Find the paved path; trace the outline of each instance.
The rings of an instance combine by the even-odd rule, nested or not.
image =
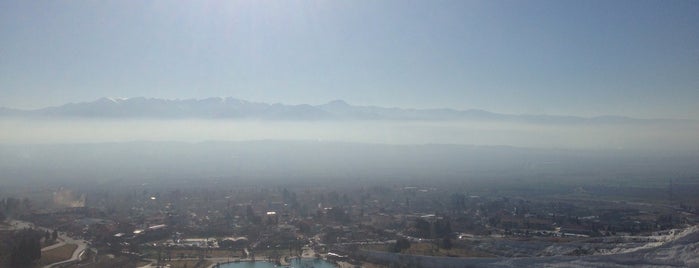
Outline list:
[[[76,261],[78,261],[81,255],[86,250],[87,246],[86,241],[79,239],[74,239],[68,236],[63,233],[59,233],[58,239],[59,243],[49,246],[45,247],[41,249],[42,252],[56,248],[68,244],[73,244],[78,245],[76,249],[73,253],[70,259],[58,262],[43,266],[43,268],[48,268]],[[36,226],[32,223],[23,221],[15,220],[8,221],[9,226],[8,230],[19,230],[27,228],[32,228],[44,231],[51,231],[50,229],[38,226]]]
[[[58,262],[43,266],[43,268],[47,268],[59,266],[60,265],[69,263],[79,261],[82,254],[84,254],[85,250],[86,250],[87,246],[86,242],[83,240],[76,240],[71,238],[67,236],[63,236],[62,238],[64,242],[62,243],[67,244],[74,244],[78,246],[71,256],[71,258],[63,261]]]
[[[301,257],[304,258],[315,258],[316,252],[309,246],[306,246],[302,247],[302,252]]]
[[[66,244],[62,239],[59,238],[57,239],[59,242],[49,246],[45,247],[41,249],[42,252],[50,250],[56,248],[60,247]]]

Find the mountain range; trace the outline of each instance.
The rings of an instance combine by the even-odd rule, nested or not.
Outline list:
[[[375,106],[361,106],[353,105],[341,100],[336,100],[320,105],[311,105],[307,104],[291,105],[277,103],[273,104],[247,101],[230,97],[222,98],[218,97],[202,99],[164,99],[139,97],[133,98],[108,98],[104,97],[90,102],[70,103],[59,106],[30,110],[23,110],[0,107],[0,115],[11,116],[77,117],[86,118],[149,118],[172,119],[197,118],[202,119],[227,119],[290,120],[420,120],[428,121],[453,120],[503,121],[536,123],[651,123],[685,121],[672,119],[642,119],[619,116],[584,117],[551,115],[520,115],[504,114],[475,109],[464,110],[446,109],[420,109],[390,108]]]

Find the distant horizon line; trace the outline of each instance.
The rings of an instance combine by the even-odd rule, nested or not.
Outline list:
[[[397,148],[420,147],[445,147],[467,149],[505,149],[521,151],[545,151],[598,153],[605,152],[628,153],[652,153],[665,152],[686,153],[699,154],[699,149],[688,148],[683,150],[674,149],[640,148],[587,148],[565,147],[554,146],[548,147],[543,147],[501,144],[448,143],[444,142],[404,143],[389,143],[365,141],[332,140],[314,139],[261,139],[231,140],[213,139],[196,141],[174,140],[160,140],[134,139],[136,140],[112,141],[65,142],[52,142],[44,143],[40,142],[32,143],[6,143],[0,142],[0,148],[5,147],[20,147],[35,146],[39,147],[48,146],[90,146],[113,145],[139,145],[143,144],[158,145],[174,144],[198,146],[216,144],[226,144],[230,145],[234,144],[245,145],[265,143],[277,143],[303,145],[347,145],[370,146],[393,147]]]
[[[495,115],[512,116],[530,116],[553,117],[563,117],[585,119],[598,119],[611,118],[650,121],[689,121],[693,122],[698,120],[686,118],[652,117],[634,117],[625,115],[611,114],[606,114],[594,116],[588,116],[565,114],[543,113],[502,113],[491,110],[476,108],[461,109],[449,107],[442,107],[420,108],[397,106],[384,106],[372,104],[362,104],[356,105],[348,102],[342,99],[333,99],[319,104],[301,103],[270,102],[249,100],[230,96],[225,96],[198,98],[176,98],[154,97],[139,96],[131,97],[110,97],[104,96],[92,100],[68,102],[62,104],[45,106],[37,108],[19,108],[4,106],[0,106],[0,109],[10,110],[22,112],[32,112],[47,109],[58,108],[70,105],[89,104],[104,100],[109,100],[116,103],[123,101],[127,101],[136,99],[169,101],[173,102],[180,101],[197,101],[197,102],[215,99],[223,101],[230,100],[236,100],[251,104],[277,105],[294,106],[302,106],[306,105],[316,107],[333,104],[347,105],[352,107],[363,108],[372,108],[395,109],[410,111],[438,111],[469,112],[483,112]]]

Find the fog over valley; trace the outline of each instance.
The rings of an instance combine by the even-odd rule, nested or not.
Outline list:
[[[6,181],[31,179],[46,182],[66,180],[76,182],[87,180],[94,182],[111,180],[146,181],[194,179],[218,179],[248,182],[260,179],[270,182],[298,181],[339,182],[346,180],[362,179],[368,182],[375,181],[412,182],[425,180],[476,180],[493,178],[516,179],[537,177],[550,180],[591,179],[622,176],[629,178],[657,178],[667,174],[680,177],[697,176],[698,170],[695,164],[699,159],[699,153],[673,153],[657,154],[617,151],[582,151],[543,149],[526,149],[510,147],[451,145],[389,145],[324,142],[257,141],[253,142],[214,142],[192,143],[166,142],[140,142],[50,145],[0,145],[0,166]]]
[[[402,181],[429,179],[448,180],[498,178],[508,179],[534,177],[589,179],[620,174],[630,177],[654,177],[668,172],[682,176],[694,175],[699,146],[699,126],[695,120],[639,119],[612,116],[591,118],[563,116],[511,115],[493,113],[488,111],[437,109],[430,110],[353,106],[341,101],[315,106],[253,103],[230,98],[214,98],[201,100],[121,99],[104,98],[95,101],[27,111],[7,109],[0,119],[0,151],[2,176],[6,181],[37,180],[48,182],[57,181],[161,180],[198,179],[315,181],[356,179]]]
[[[51,182],[88,180],[94,182],[115,180],[142,181],[205,179],[220,179],[230,181],[336,181],[362,179],[374,181],[464,180],[542,178],[555,179],[598,179],[622,175],[627,178],[661,177],[668,172],[683,177],[695,175],[699,141],[696,121],[660,119],[651,120],[620,117],[512,116],[483,111],[425,110],[354,106],[338,101],[316,106],[250,103],[233,99],[173,100],[140,99],[130,100],[107,99],[30,111],[13,110],[13,114],[0,117],[0,134],[0,166],[4,180],[21,182],[26,179]]]
[[[416,109],[387,108],[372,106],[353,106],[339,100],[320,105],[294,105],[255,103],[229,98],[216,98],[197,100],[172,100],[139,98],[125,99],[112,99],[104,98],[95,101],[27,111],[6,109],[0,113],[0,125],[0,144],[87,143],[141,141],[181,141],[185,142],[272,140],[328,141],[389,144],[435,144],[498,145],[540,148],[640,150],[699,150],[699,122],[691,120],[661,119],[638,119],[618,116],[582,117],[547,115],[508,115],[479,110]]]
[[[318,268],[519,267],[699,267],[699,37],[699,1],[628,0],[444,1],[295,1],[261,0],[147,1],[39,1],[1,0],[0,11],[0,268],[122,268],[233,268],[312,267]]]
[[[116,119],[97,120],[93,119],[65,120],[61,119],[40,119],[20,120],[13,118],[1,118],[0,127],[6,131],[0,132],[0,140],[6,144],[109,142],[140,141],[178,141],[195,142],[215,140],[226,141],[267,140],[309,140],[396,144],[426,144],[430,143],[480,145],[504,145],[522,147],[582,149],[601,149],[605,148],[620,149],[685,150],[699,148],[698,138],[699,126],[681,123],[637,124],[587,124],[553,125],[504,122],[461,121],[351,121],[333,122],[234,120],[190,120]]]

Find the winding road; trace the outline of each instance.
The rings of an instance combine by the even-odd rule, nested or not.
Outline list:
[[[43,252],[56,248],[60,247],[67,244],[74,244],[78,246],[70,258],[66,260],[50,264],[43,266],[43,268],[47,268],[56,267],[65,264],[74,262],[79,261],[81,254],[83,254],[88,247],[87,242],[81,239],[74,239],[62,233],[59,232],[59,235],[57,239],[60,242],[43,248],[40,250]],[[7,229],[10,230],[19,230],[28,228],[32,228],[44,231],[50,231],[52,230],[44,227],[36,226],[32,223],[23,221],[15,220],[11,220],[7,222],[9,226]]]

